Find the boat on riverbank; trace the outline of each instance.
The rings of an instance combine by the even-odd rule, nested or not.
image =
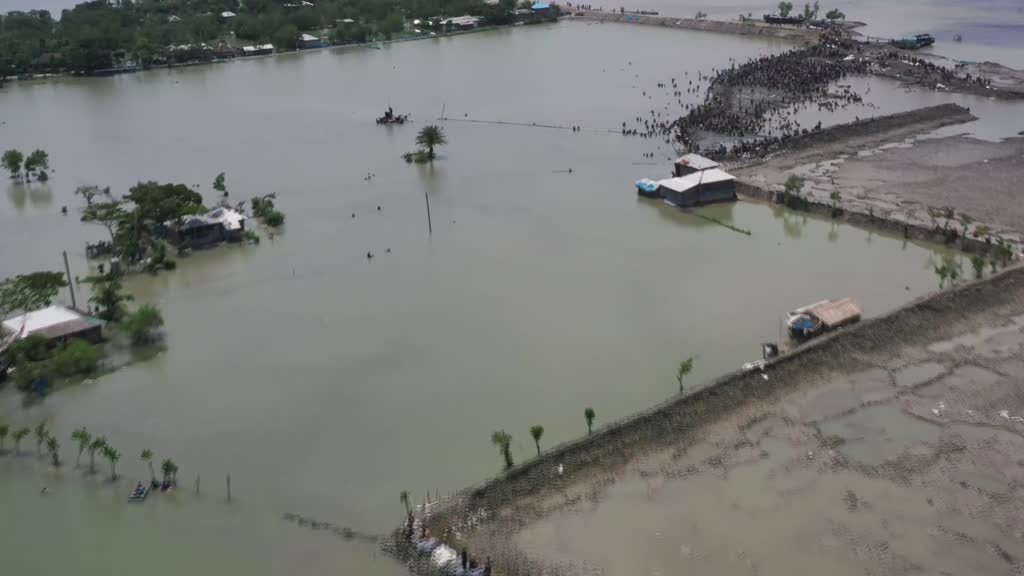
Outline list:
[[[841,298],[830,300],[824,300],[797,309],[787,314],[786,322],[791,336],[800,340],[811,338],[827,331],[833,330],[859,321],[863,314],[862,307],[850,298]]]

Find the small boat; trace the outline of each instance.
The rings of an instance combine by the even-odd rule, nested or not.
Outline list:
[[[637,193],[641,196],[649,198],[655,198],[659,197],[658,191],[658,183],[650,179],[645,178],[635,182]]]
[[[917,49],[927,47],[933,45],[935,42],[935,38],[929,34],[918,34],[914,36],[890,41],[891,45],[903,49]]]
[[[766,14],[763,17],[765,22],[769,24],[788,25],[796,25],[803,24],[806,19],[802,16],[778,16]]]
[[[409,114],[394,114],[392,109],[389,107],[382,116],[376,119],[376,123],[379,125],[404,124],[409,118]]]
[[[787,314],[786,322],[792,337],[801,340],[815,336],[825,331],[832,330],[859,321],[863,312],[860,306],[850,298],[842,298],[831,300],[825,300],[799,308]]]
[[[139,483],[135,488],[132,493],[128,498],[129,502],[137,502],[145,500],[149,493],[149,488],[141,483]]]

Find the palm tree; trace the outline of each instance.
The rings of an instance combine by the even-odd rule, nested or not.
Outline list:
[[[693,358],[691,357],[679,364],[676,377],[679,387],[680,394],[684,391],[683,381],[684,377],[689,374],[693,366]]]
[[[176,474],[177,468],[176,464],[170,459],[166,459],[162,461],[161,467],[163,475],[163,482],[169,484]]]
[[[510,451],[511,436],[503,430],[499,431],[493,431],[491,439],[492,443],[498,446],[505,463],[505,468],[508,469],[512,467],[513,463]]]
[[[33,431],[36,439],[38,455],[42,456],[42,447],[49,435],[49,431],[45,420],[36,425]]]
[[[17,430],[12,434],[12,438],[14,442],[14,446],[15,454],[19,454],[20,450],[20,444],[21,440],[30,434],[30,430],[28,427],[24,427]]]
[[[6,424],[0,424],[0,452],[4,451],[3,450],[5,441],[10,431],[10,426]]]
[[[90,473],[95,473],[94,455],[98,451],[102,451],[107,446],[107,442],[105,436],[98,436],[93,439],[87,448],[90,459],[89,469]]]
[[[403,490],[400,494],[400,501],[404,506],[407,512],[407,516],[411,516],[412,514],[409,500],[409,496],[408,491]]]
[[[47,449],[54,467],[60,467],[61,463],[59,455],[60,445],[56,438],[51,435],[47,437],[46,442]]]
[[[434,148],[443,145],[447,143],[446,137],[442,128],[436,125],[428,125],[421,129],[416,138],[416,144],[422,148],[426,149],[428,159],[433,160],[435,156]]]
[[[593,421],[595,417],[595,412],[592,407],[587,407],[584,412],[587,425],[588,429],[588,435],[592,433],[592,427]]]
[[[72,432],[71,437],[74,440],[78,443],[78,453],[76,459],[76,468],[80,467],[80,459],[82,454],[88,447],[92,439],[92,436],[84,426]]]
[[[533,438],[535,442],[536,447],[538,456],[540,455],[540,451],[539,442],[544,433],[544,427],[540,425],[535,425],[530,428],[530,433]]]
[[[152,461],[153,455],[152,451],[148,449],[145,449],[141,452],[140,459],[146,462],[148,466],[150,473],[152,482],[156,482],[155,473],[153,467]]]
[[[113,481],[117,479],[116,470],[116,463],[120,460],[121,455],[118,451],[107,444],[102,447],[103,456],[108,459],[111,469],[111,480]]]

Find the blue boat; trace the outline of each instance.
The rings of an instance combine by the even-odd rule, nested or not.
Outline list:
[[[658,183],[650,179],[645,178],[635,182],[638,194],[645,197],[654,198],[658,197],[659,195],[657,191],[659,186]]]
[[[138,483],[132,493],[128,498],[129,502],[137,502],[145,500],[149,492],[149,488],[141,483]]]

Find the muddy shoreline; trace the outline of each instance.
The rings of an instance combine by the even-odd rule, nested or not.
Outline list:
[[[779,401],[780,397],[798,390],[812,390],[836,373],[847,374],[881,366],[894,370],[920,354],[914,351],[940,338],[946,338],[1000,323],[1010,315],[1024,313],[1024,270],[1018,266],[987,280],[967,285],[908,304],[886,316],[873,319],[821,339],[769,363],[766,368],[767,380],[759,373],[730,373],[688,396],[674,398],[638,414],[596,430],[593,435],[556,446],[539,457],[523,463],[504,474],[466,489],[429,512],[424,522],[430,533],[443,538],[457,548],[469,542],[471,555],[492,558],[497,574],[560,573],[539,560],[528,558],[512,542],[511,536],[530,524],[575,503],[600,501],[602,493],[627,471],[628,465],[660,452],[681,453],[698,439],[694,432],[749,412],[756,406]],[[387,547],[408,561],[410,550],[397,531]]]
[[[656,15],[623,14],[601,11],[576,11],[569,19],[644,25],[689,30],[779,38],[807,42],[815,41],[820,36],[820,31],[807,28],[784,26],[772,26],[756,21],[740,22],[685,18]]]

